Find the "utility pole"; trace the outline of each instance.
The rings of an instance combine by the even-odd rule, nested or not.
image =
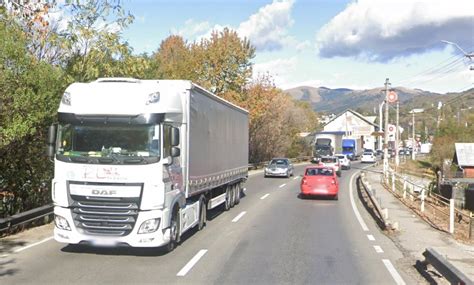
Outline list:
[[[396,154],[395,155],[395,160],[396,168],[398,171],[399,162],[400,164],[399,155],[399,101],[397,98],[396,116],[396,124],[395,143],[395,150]]]
[[[379,105],[379,131],[381,132],[383,129],[383,107],[385,103],[385,101],[381,101],[383,102]],[[383,150],[383,146],[382,142],[383,140],[381,134],[378,139],[379,140],[379,144],[378,148],[381,152]]]
[[[389,88],[390,84],[389,82],[389,78],[386,78],[385,87],[385,117],[384,138],[384,155],[383,164],[384,176],[386,177],[388,174],[388,123],[389,107],[388,100]]]
[[[415,141],[416,143],[415,136],[415,111],[413,108],[412,113],[412,160],[415,160]]]

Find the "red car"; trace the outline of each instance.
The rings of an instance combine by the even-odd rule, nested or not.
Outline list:
[[[331,167],[317,166],[310,166],[305,169],[305,173],[301,181],[301,197],[312,196],[326,196],[331,197],[335,200],[338,200],[339,184],[335,169]]]

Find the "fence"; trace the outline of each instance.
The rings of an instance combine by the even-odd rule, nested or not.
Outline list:
[[[454,199],[447,199],[433,192],[429,189],[422,185],[417,185],[405,175],[401,175],[389,168],[387,175],[382,176],[382,185],[391,192],[407,206],[417,212],[420,216],[439,229],[450,233],[462,239],[474,239],[474,220],[472,212],[468,212],[455,207]]]

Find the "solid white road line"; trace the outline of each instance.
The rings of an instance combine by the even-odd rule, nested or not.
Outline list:
[[[268,197],[270,194],[266,193],[268,194],[263,195],[260,199],[262,200]]]
[[[358,171],[351,176],[349,188],[350,199],[351,205],[355,215],[363,230],[364,231],[369,231],[369,230],[366,224],[362,218],[355,204],[354,198],[353,195],[353,180],[356,174],[358,174]]]
[[[13,251],[15,253],[17,253],[27,249],[35,246],[46,242],[54,238],[52,235],[51,237],[49,237],[40,241],[26,246],[21,248],[19,248]]]
[[[373,246],[376,252],[379,253],[383,253],[384,252],[382,248],[380,246],[376,245],[374,246]]]
[[[193,267],[207,252],[207,249],[202,249],[177,273],[177,276],[185,276]]]
[[[294,177],[293,180],[295,180],[299,179],[299,177]]]
[[[287,183],[280,185],[279,188],[281,188],[287,185],[285,184]]]
[[[236,222],[246,214],[246,211],[244,211],[242,212],[231,221],[235,223]]]
[[[375,241],[375,239],[373,235],[367,235],[367,238],[371,241]]]
[[[385,266],[395,281],[397,285],[404,285],[406,284],[402,278],[392,264],[389,259],[382,259],[383,262]]]

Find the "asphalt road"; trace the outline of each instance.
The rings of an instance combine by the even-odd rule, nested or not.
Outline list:
[[[0,254],[0,284],[174,284],[178,283],[201,284],[398,284],[408,284],[419,283],[414,278],[411,266],[403,264],[403,256],[391,241],[378,231],[375,225],[360,204],[355,187],[352,190],[356,208],[360,212],[362,223],[357,219],[351,203],[349,186],[356,169],[345,171],[340,179],[341,190],[338,201],[323,199],[302,199],[298,197],[300,179],[297,175],[302,174],[305,166],[296,166],[295,177],[288,178],[263,178],[263,172],[251,175],[246,185],[247,191],[240,204],[227,212],[213,211],[205,229],[199,232],[193,231],[187,235],[176,250],[168,254],[155,249],[102,249],[79,246],[71,247],[47,239],[36,245],[26,248],[18,246]],[[52,224],[42,228],[47,237],[51,236]],[[35,231],[29,231],[20,236],[25,239]]]

